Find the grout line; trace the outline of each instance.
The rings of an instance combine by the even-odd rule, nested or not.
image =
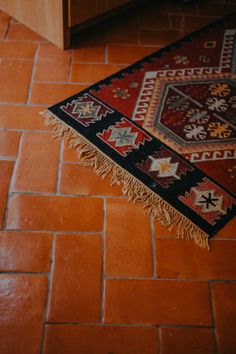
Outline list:
[[[64,145],[64,141],[62,139],[60,142],[59,162],[58,165],[58,170],[56,182],[56,191],[55,195],[60,195],[59,191],[60,187],[61,176],[62,168],[62,158]]]
[[[7,37],[11,26],[12,24],[11,23],[11,19],[13,18],[9,18],[9,20],[7,24],[7,28],[5,34],[3,38],[3,41],[8,41]]]
[[[10,232],[19,233],[36,233],[36,234],[40,233],[51,234],[55,233],[58,235],[78,235],[102,235],[102,231],[98,232],[76,232],[56,230],[51,231],[45,230],[31,230],[25,229],[27,230],[22,229],[18,230],[20,229],[15,230],[13,229],[6,229],[5,232]]]
[[[213,300],[213,293],[211,283],[211,281],[208,282],[209,287],[210,297],[210,304],[212,316],[213,322],[214,328],[213,326],[214,332],[214,334],[216,346],[216,354],[220,354],[219,345],[219,340],[217,335],[216,326],[216,321],[215,310]]]
[[[40,51],[40,46],[39,44],[36,50],[35,55],[33,62],[31,78],[28,90],[27,99],[27,104],[28,104],[30,99],[33,83],[34,78],[36,69],[36,64],[38,59],[39,49]]]
[[[108,50],[109,46],[107,44],[104,49],[104,59],[105,57],[104,63],[107,64],[109,63],[109,55]]]
[[[50,270],[48,276],[48,286],[46,298],[44,316],[44,320],[41,337],[41,343],[40,354],[43,354],[44,350],[45,339],[46,325],[49,311],[50,295],[52,284],[52,274],[54,269],[54,265],[55,247],[55,238],[56,236],[54,232],[52,239],[51,251],[50,262]]]
[[[38,197],[40,194],[40,196],[51,197],[59,197],[59,196],[75,198],[88,198],[101,199],[105,196],[90,194],[67,194],[63,193],[57,194],[51,192],[33,191],[34,192],[28,191],[13,191],[12,193],[11,191],[11,196],[16,195],[33,196]],[[110,196],[106,196],[106,198],[113,198],[126,199],[129,197],[125,196],[116,196],[118,197]]]
[[[3,276],[6,275],[16,275],[33,276],[48,276],[49,273],[47,272],[30,272],[14,271],[0,271],[0,276],[3,275]]]
[[[211,326],[205,326],[189,325],[156,325],[158,324],[152,323],[102,323],[77,322],[76,321],[72,322],[64,322],[48,321],[47,320],[46,325],[59,325],[57,326],[64,325],[69,325],[88,326],[109,327],[142,327],[157,328],[157,327],[158,326],[158,328],[197,328],[197,329],[206,328],[210,329],[213,327]]]
[[[0,156],[0,160],[3,161],[1,160],[8,161],[16,161],[16,157],[2,156]]]
[[[23,132],[20,136],[18,148],[17,154],[12,173],[10,184],[9,183],[8,196],[7,203],[5,211],[3,226],[3,230],[5,230],[6,229],[8,213],[9,208],[10,204],[10,199],[13,187],[13,184],[15,180],[17,168],[18,166],[18,158],[20,155],[22,149],[23,139]]]
[[[151,214],[150,217],[150,224],[151,234],[152,250],[152,255],[153,271],[153,277],[157,278],[156,267],[156,255],[155,238],[155,232],[153,220],[153,216]]]
[[[144,277],[132,277],[126,276],[128,277],[122,276],[105,276],[106,280],[111,280],[116,281],[121,280],[148,281],[154,281],[158,282],[165,281],[173,282],[171,281],[180,282],[202,282],[206,283],[210,281],[212,283],[217,282],[228,283],[232,283],[230,284],[236,283],[236,279],[229,280],[221,279],[215,279],[195,278],[167,278],[161,277],[163,278]]]
[[[69,53],[70,52],[69,62],[67,76],[67,82],[70,82],[71,80],[71,74],[72,68],[73,56],[74,52],[73,49],[70,49]]]
[[[105,319],[105,256],[106,248],[105,250],[106,234],[106,220],[107,212],[106,197],[104,197],[104,220],[102,238],[102,286],[101,293],[102,291],[101,298],[101,322],[104,323]]]
[[[39,84],[60,85],[66,84],[67,85],[77,85],[78,87],[78,88],[83,85],[92,85],[92,82],[82,82],[72,81],[74,82],[68,81],[52,81],[38,80],[34,80],[34,83]]]
[[[23,103],[7,102],[0,102],[0,106],[6,106],[4,105],[13,106],[18,106],[22,107],[20,106],[27,107],[41,107],[48,106],[48,104],[36,104],[32,103],[26,104],[28,103]]]
[[[157,330],[158,330],[158,351],[159,349],[158,353],[161,354],[163,353],[162,349],[163,349],[162,337],[161,332],[161,327],[159,326]]]

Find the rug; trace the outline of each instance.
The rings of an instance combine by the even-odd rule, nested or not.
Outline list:
[[[102,177],[112,174],[112,184],[119,183],[123,184],[123,191],[131,201],[142,203],[145,209],[170,229],[175,229],[177,237],[194,240],[200,247],[208,247],[208,238],[216,233],[236,214],[236,36],[236,13],[184,38],[176,43],[154,53],[119,72],[75,95],[50,107],[43,113],[48,124],[54,128],[58,134],[68,140],[71,148],[75,148],[86,166],[91,166]]]

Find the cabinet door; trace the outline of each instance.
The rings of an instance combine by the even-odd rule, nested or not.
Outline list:
[[[90,20],[102,14],[131,2],[133,0],[68,0],[68,22],[70,27],[80,24],[88,20]]]

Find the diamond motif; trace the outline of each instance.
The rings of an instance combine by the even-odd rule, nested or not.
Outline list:
[[[137,133],[134,132],[134,133],[131,132],[131,128],[117,128],[113,127],[112,129],[112,133],[109,139],[109,141],[113,141],[115,142],[115,146],[119,147],[122,146],[132,145],[134,144],[137,137]]]

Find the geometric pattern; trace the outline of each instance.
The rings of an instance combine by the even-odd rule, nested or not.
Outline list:
[[[186,174],[188,170],[189,171],[193,171],[193,167],[170,150],[162,146],[159,151],[155,151],[152,155],[149,155],[147,159],[143,160],[141,163],[137,163],[136,166],[143,172],[151,176],[154,181],[163,187],[167,188],[174,183],[181,179],[181,176]]]
[[[120,122],[113,125],[108,127],[110,128],[101,132],[103,133],[97,133],[97,135],[100,139],[111,147],[122,156],[125,157],[130,152],[134,149],[138,149],[140,145],[145,143],[145,141],[151,141],[152,139],[149,135],[136,126],[131,122],[125,118],[122,118]]]
[[[88,94],[84,94],[84,95],[73,100],[65,106],[63,104],[60,108],[69,115],[77,121],[86,127],[105,116],[109,113],[113,113],[113,110],[109,108],[104,104],[102,104],[96,100],[97,99]]]
[[[210,30],[203,30],[165,49],[154,53],[123,70],[93,85],[82,92],[48,109],[80,134],[110,160],[124,169],[138,181],[190,220],[209,235],[213,235],[229,221],[236,213],[235,198],[236,190],[236,30],[236,14],[210,26]]]
[[[205,178],[195,186],[191,188],[190,192],[186,192],[184,196],[179,196],[179,200],[180,200],[197,213],[205,220],[209,223],[213,225],[224,215],[227,214],[228,209],[232,208],[232,205],[236,203],[236,200],[222,189],[207,178]]]

